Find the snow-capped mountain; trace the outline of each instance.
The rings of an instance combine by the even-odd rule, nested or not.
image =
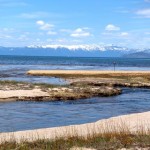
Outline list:
[[[96,45],[54,45],[38,46],[30,45],[32,46],[22,47],[0,47],[0,55],[15,55],[34,56],[58,56],[77,57],[121,57],[127,55],[129,56],[130,54],[135,53],[141,51],[150,51],[147,49],[141,49],[143,50],[137,49],[131,49],[124,47],[111,45],[106,46]]]
[[[129,50],[129,49],[125,47],[115,46],[109,46],[95,45],[47,45],[43,46],[31,45],[32,46],[28,46],[28,48],[46,48],[57,49],[61,49],[76,50],[84,50],[88,51],[97,50],[104,51],[109,49],[110,50]]]

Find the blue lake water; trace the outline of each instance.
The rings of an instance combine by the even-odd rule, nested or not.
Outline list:
[[[86,70],[112,70],[114,69],[113,62],[116,62],[116,70],[150,70],[150,59],[141,59],[121,58],[90,58],[82,57],[84,58],[74,57],[60,57],[32,56],[0,56],[0,80],[14,80],[18,81],[35,82],[42,83],[40,82],[55,84],[66,84],[66,82],[62,79],[46,77],[32,77],[25,74],[29,70],[35,70],[39,69],[50,70],[55,69],[60,70],[58,69],[71,70],[77,70],[81,69]]]
[[[59,102],[18,102],[0,103],[0,132],[11,131],[25,130],[52,127],[62,126],[76,124],[80,124],[84,123],[93,122],[102,119],[120,115],[148,111],[150,110],[150,89],[124,89],[122,95],[106,98],[105,97],[101,98],[93,98],[84,100]]]
[[[0,132],[24,130],[61,126],[75,124],[79,124],[91,122],[110,117],[119,115],[139,112],[150,111],[150,89],[124,89],[123,94],[118,96],[106,98],[95,98],[83,100],[74,101],[56,102],[18,102],[0,103]],[[113,70],[113,62],[116,62],[116,70],[150,70],[150,59],[138,59],[116,58],[86,58],[64,57],[40,57],[6,56],[0,56],[0,80],[11,80],[41,83],[62,84],[66,84],[66,82],[62,79],[51,77],[34,77],[26,75],[26,71],[33,69],[44,69],[48,70],[53,69],[78,70],[76,69],[93,70]]]

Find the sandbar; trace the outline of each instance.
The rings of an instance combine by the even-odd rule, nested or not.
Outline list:
[[[92,70],[30,70],[26,73],[29,75],[40,75],[55,76],[63,76],[67,75],[65,76],[69,75],[76,76],[74,75],[78,76],[76,75],[86,76],[105,75],[126,76],[133,76],[146,75],[150,75],[150,71],[108,71]]]

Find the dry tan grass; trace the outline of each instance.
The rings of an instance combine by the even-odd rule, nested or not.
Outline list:
[[[122,78],[139,77],[145,77],[149,78],[150,74],[150,71],[106,71],[92,70],[94,71],[90,70],[31,70],[27,72],[28,75],[43,76],[50,76],[66,78],[69,77],[92,77],[109,78]]]
[[[150,71],[107,71],[91,70],[31,70],[27,72],[27,74],[36,75],[40,75],[38,74],[45,75],[51,75],[55,74],[53,75],[58,74],[58,75],[61,74],[70,74],[75,75],[73,74],[77,75],[79,74],[80,75],[89,75],[104,74],[119,74],[123,75],[124,74],[131,75],[129,74],[134,75],[149,74],[150,74]]]

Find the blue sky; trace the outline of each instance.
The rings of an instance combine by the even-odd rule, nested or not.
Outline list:
[[[42,0],[0,0],[0,46],[15,46],[44,45],[94,45],[92,44],[101,45],[112,45],[124,46],[134,48],[150,48],[150,0]]]

